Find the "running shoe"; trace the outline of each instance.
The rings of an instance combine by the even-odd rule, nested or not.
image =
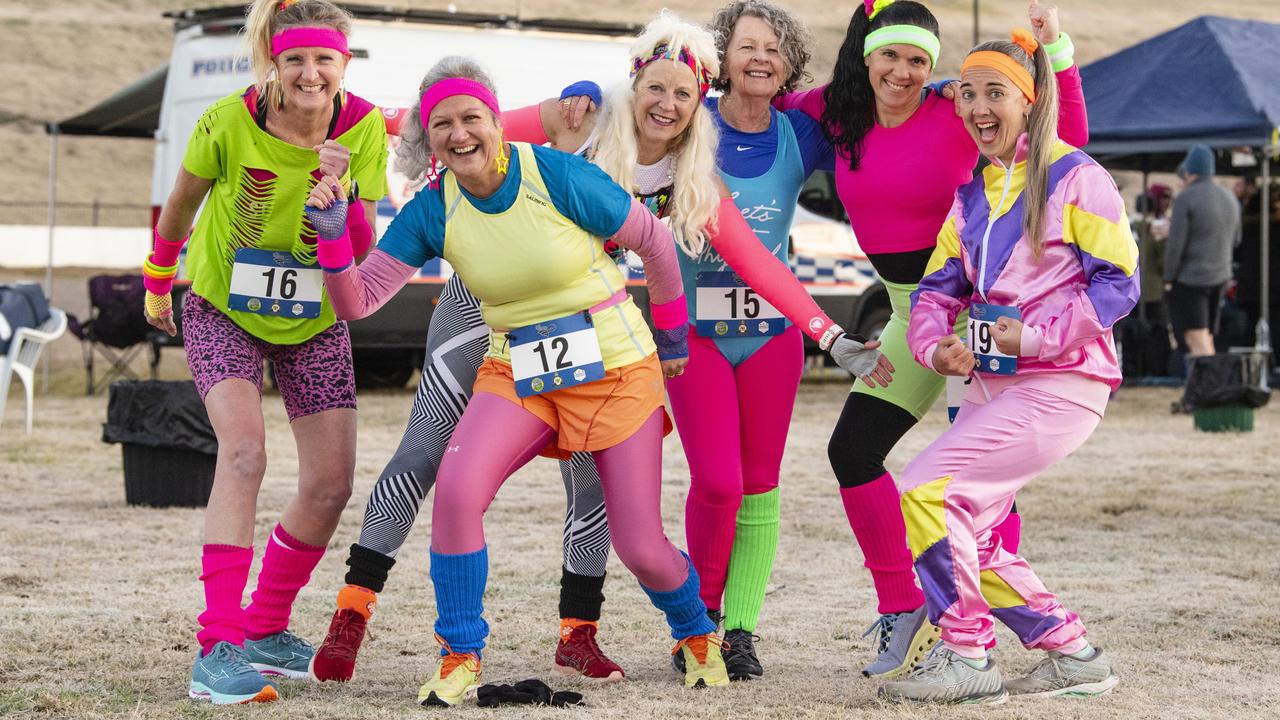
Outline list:
[[[296,679],[309,677],[309,666],[316,650],[306,641],[290,631],[286,630],[255,641],[246,639],[244,645],[245,654],[252,667],[264,675],[276,675]]]
[[[874,635],[877,651],[877,659],[863,668],[862,673],[865,677],[892,679],[906,674],[923,661],[940,638],[940,630],[928,620],[926,607],[922,606],[914,611],[882,615],[864,632],[863,637]]]
[[[988,657],[986,667],[978,669],[966,662],[948,647],[931,654],[927,660],[903,679],[887,682],[879,689],[880,697],[895,703],[926,704],[1001,704],[1007,701],[1009,694],[1005,689],[1001,672],[994,659]]]
[[[353,675],[358,652],[365,634],[367,623],[365,616],[352,609],[340,608],[335,612],[323,643],[316,651],[310,666],[310,675],[318,682],[332,681],[341,682],[349,681]]]
[[[727,686],[730,682],[722,653],[724,642],[713,633],[702,635],[695,635],[681,639],[672,650],[673,655],[679,654],[683,656],[684,674],[684,683],[686,688]]]
[[[472,653],[455,653],[450,651],[440,659],[434,676],[420,687],[417,701],[424,706],[438,706],[447,707],[459,705],[468,693],[472,692],[478,688],[481,671],[481,663],[479,657]]]
[[[681,675],[685,674],[686,669],[684,655],[680,653],[673,652],[671,656],[671,663],[674,670]],[[723,620],[723,616],[721,611],[717,609],[708,609],[707,612],[708,619],[710,619],[718,630]]]
[[[554,669],[558,674],[579,676],[603,684],[617,682],[624,679],[624,672],[621,667],[603,653],[596,641],[597,625],[591,622],[582,622],[575,625],[562,624],[560,637],[554,655]]]
[[[754,642],[758,638],[751,633],[741,629],[727,631],[725,638],[727,646],[723,653],[726,670],[731,681],[749,680],[753,677],[761,677],[764,673],[763,668],[757,657]]]
[[[189,687],[189,697],[198,700],[207,700],[216,705],[238,704],[254,702],[270,702],[279,699],[279,691],[275,683],[265,678],[249,664],[243,648],[224,641],[216,643],[209,653],[198,652],[192,671]]]
[[[1019,697],[1051,697],[1055,696],[1086,697],[1098,696],[1109,692],[1118,684],[1119,679],[1112,669],[1109,657],[1104,655],[1102,649],[1096,649],[1092,657],[1086,661],[1053,650],[1025,676],[1009,681],[1005,687],[1011,695]]]

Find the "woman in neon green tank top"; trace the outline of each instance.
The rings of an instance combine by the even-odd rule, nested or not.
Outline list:
[[[196,219],[188,263],[192,286],[182,313],[187,360],[220,444],[214,484],[205,515],[202,564],[206,610],[200,615],[199,650],[189,685],[190,697],[225,704],[278,699],[278,687],[262,674],[304,678],[314,649],[287,629],[292,602],[322,555],[351,493],[355,448],[355,390],[346,324],[336,320],[315,265],[315,232],[302,213],[307,193],[322,175],[332,177],[341,192],[360,191],[350,221],[352,233],[369,245],[373,202],[385,193],[386,136],[382,116],[372,104],[342,90],[352,17],[326,0],[256,0],[245,23],[258,83],[211,105],[195,127],[178,178],[156,226],[154,250],[144,266],[147,321],[170,334],[176,333],[169,293],[183,237]],[[257,588],[247,609],[240,605],[252,560],[256,502],[268,455],[261,404],[262,360],[270,359],[293,429],[299,457],[298,489],[267,541]]]

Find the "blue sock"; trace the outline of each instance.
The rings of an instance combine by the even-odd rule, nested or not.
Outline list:
[[[641,585],[653,604],[665,614],[674,639],[678,640],[691,636],[715,632],[717,626],[707,617],[707,609],[699,595],[699,578],[687,555],[683,553],[688,569],[688,576],[684,583],[671,591],[659,592]]]
[[[487,546],[475,552],[460,554],[444,554],[430,551],[430,576],[433,583],[438,616],[434,626],[437,633],[453,652],[481,654],[488,632],[488,626],[483,617],[483,596],[487,581],[488,561]],[[447,654],[443,647],[440,654]]]

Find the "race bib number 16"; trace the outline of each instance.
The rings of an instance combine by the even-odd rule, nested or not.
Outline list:
[[[322,270],[318,267],[300,264],[289,252],[264,250],[252,248],[241,248],[236,251],[229,289],[228,306],[230,310],[303,319],[318,318],[321,311],[323,292]]]
[[[1002,317],[1010,317],[1021,321],[1021,312],[1015,307],[976,303],[970,307],[968,325],[968,343],[977,360],[976,370],[986,373],[1000,375],[1014,375],[1017,367],[1017,358],[1001,351],[996,344],[992,331],[997,320]]]

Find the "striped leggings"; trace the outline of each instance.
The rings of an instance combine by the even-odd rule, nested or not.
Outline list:
[[[487,349],[489,331],[480,314],[479,303],[456,274],[446,284],[430,320],[422,375],[411,409],[408,424],[396,452],[381,473],[368,501],[358,542],[360,546],[394,558],[405,540],[434,482],[446,445],[470,399],[477,369]],[[591,454],[575,453],[570,461],[559,463],[568,501],[563,536],[564,568],[577,575],[603,577],[610,550],[610,538],[599,477]]]

